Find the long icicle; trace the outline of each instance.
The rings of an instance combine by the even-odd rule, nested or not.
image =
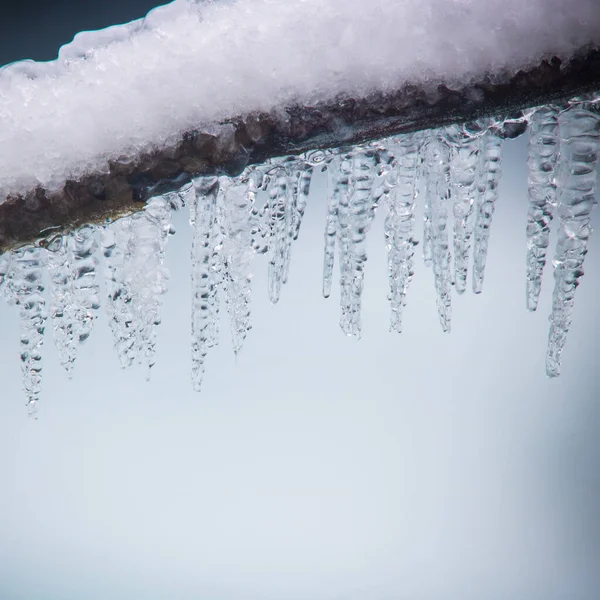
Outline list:
[[[60,363],[66,371],[69,377],[71,377],[76,354],[76,339],[75,322],[72,316],[73,296],[71,263],[72,259],[69,239],[71,234],[67,234],[56,237],[48,247],[46,260],[50,283],[50,316],[52,321],[53,336]]]
[[[526,301],[528,310],[535,311],[538,305],[543,271],[546,263],[547,248],[549,244],[550,228],[556,204],[557,187],[555,177],[555,170],[559,150],[558,127],[558,108],[551,106],[538,108],[531,117],[528,159],[528,196],[529,202],[526,234],[527,240],[526,275]]]
[[[414,274],[414,249],[416,242],[413,236],[415,219],[414,215],[417,190],[417,178],[419,163],[419,154],[421,143],[421,136],[414,134],[409,134],[401,138],[398,145],[398,154],[395,160],[395,185],[389,195],[389,211],[384,224],[384,232],[388,254],[389,299],[391,312],[390,317],[390,330],[400,333],[402,329],[402,318],[408,287]]]
[[[238,354],[251,327],[251,313],[250,309],[251,293],[251,264],[254,253],[252,246],[251,217],[251,208],[247,179],[239,177],[234,180],[226,177],[220,177],[220,190],[218,198],[218,217],[223,238],[222,247],[223,273],[226,305],[230,319],[234,354]]]
[[[441,325],[444,332],[449,332],[451,328],[451,259],[449,247],[447,224],[448,218],[448,209],[451,197],[450,188],[450,148],[439,136],[437,131],[430,140],[427,149],[427,200],[429,208],[431,233],[431,251],[435,286],[437,297],[437,307]]]
[[[190,219],[193,229],[192,254],[192,383],[194,391],[200,391],[205,369],[205,359],[209,349],[218,343],[218,305],[217,288],[219,284],[218,253],[218,234],[216,230],[216,214],[218,190],[218,180],[215,176],[193,180],[195,196],[190,207]]]
[[[560,374],[561,357],[571,323],[576,289],[584,272],[583,266],[590,234],[591,213],[596,202],[596,170],[600,148],[600,114],[591,111],[584,105],[578,105],[562,113],[559,118],[560,140],[561,147],[558,167],[559,175],[558,216],[560,220],[557,244],[553,262],[555,283],[546,361],[546,372],[549,377],[554,377]]]
[[[476,220],[474,232],[474,244],[473,277],[472,284],[474,293],[478,294],[482,292],[488,249],[490,230],[498,193],[498,187],[501,176],[501,163],[503,139],[493,132],[488,132],[482,139],[482,176],[476,210]]]
[[[346,335],[360,337],[362,328],[361,313],[365,263],[367,259],[365,239],[375,214],[374,183],[376,172],[376,150],[358,147],[352,152],[350,161],[350,174],[348,192],[340,198],[340,261],[341,307],[340,327]]]
[[[474,224],[473,219],[475,201],[477,196],[478,174],[481,145],[480,133],[477,127],[453,126],[446,129],[446,138],[452,146],[451,171],[454,225],[453,243],[454,257],[454,279],[456,291],[461,295],[466,290],[468,268]]]
[[[323,297],[328,298],[331,294],[335,256],[336,241],[340,233],[340,199],[345,197],[347,194],[350,172],[350,168],[349,155],[340,153],[333,158],[329,168],[329,186],[326,221],[323,278]]]
[[[27,399],[27,404],[30,414],[35,414],[41,389],[42,358],[41,353],[47,315],[43,294],[44,288],[42,281],[44,264],[44,250],[34,247],[28,247],[13,252],[10,263],[9,283],[14,300],[19,308],[20,322],[20,350],[23,384]]]
[[[282,285],[286,281],[290,258],[291,246],[294,235],[294,226],[295,196],[293,188],[293,183],[284,166],[277,166],[269,191],[268,210],[271,234],[270,239],[270,254],[268,274],[269,288],[269,300],[274,304],[279,301]]]

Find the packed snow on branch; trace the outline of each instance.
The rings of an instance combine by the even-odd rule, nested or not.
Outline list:
[[[278,114],[288,105],[308,106],[343,95],[360,98],[371,92],[397,90],[407,82],[435,91],[439,83],[460,87],[485,75],[509,76],[550,56],[568,57],[586,45],[600,43],[600,11],[596,0],[319,0],[179,0],[151,11],[145,19],[95,32],[79,33],[71,44],[61,47],[56,60],[46,63],[23,61],[0,68],[0,203],[8,195],[28,192],[38,185],[51,192],[61,189],[66,179],[80,179],[85,173],[106,173],[109,161],[129,162],[141,152],[175,143],[184,132],[257,111]],[[494,201],[491,196],[485,201],[488,209]]]
[[[340,301],[340,326],[345,335],[361,336],[361,302],[367,255],[364,241],[378,212],[385,212],[384,232],[388,255],[390,330],[401,333],[403,308],[409,300],[415,250],[421,231],[424,262],[430,266],[442,330],[450,332],[453,292],[465,293],[470,269],[473,293],[482,292],[489,240],[501,174],[501,159],[507,123],[490,119],[472,123],[394,137],[356,146],[273,159],[247,169],[237,177],[200,177],[176,192],[153,198],[142,212],[94,230],[90,227],[56,237],[43,247],[24,247],[0,256],[0,295],[19,307],[24,387],[30,406],[35,407],[41,390],[41,351],[48,314],[42,272],[47,267],[50,277],[50,314],[59,355],[65,368],[71,372],[79,344],[88,337],[99,308],[97,277],[100,238],[107,293],[104,302],[122,367],[136,362],[153,366],[156,331],[160,323],[161,295],[167,291],[168,275],[164,262],[173,211],[188,205],[193,233],[191,319],[192,385],[200,390],[208,354],[219,341],[220,306],[228,312],[234,352],[239,353],[251,331],[252,265],[255,254],[267,254],[269,299],[278,303],[282,286],[287,281],[294,242],[298,237],[314,170],[328,169],[329,193],[325,213],[323,296],[330,296],[336,259],[339,265]],[[548,251],[550,226],[554,217],[558,234],[552,261],[555,283],[546,361],[547,376],[557,376],[572,317],[576,288],[581,280],[590,232],[590,216],[596,202],[596,183],[600,141],[600,94],[575,99],[566,105],[532,108],[524,118],[529,128],[528,188],[522,191],[529,204],[526,232],[526,308],[535,311]],[[415,222],[415,206],[421,194],[425,205],[422,229]],[[264,203],[257,200],[258,193],[267,195]]]

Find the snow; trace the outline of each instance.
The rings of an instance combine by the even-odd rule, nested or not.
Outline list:
[[[139,152],[173,143],[187,130],[256,111],[275,111],[292,104],[310,105],[343,94],[354,96],[395,89],[407,81],[433,88],[442,81],[457,87],[488,74],[508,74],[532,65],[551,54],[566,58],[588,43],[600,43],[600,11],[596,0],[409,0],[254,0],[208,1],[178,0],[155,10],[142,20],[96,32],[80,32],[71,44],[60,49],[57,60],[48,63],[18,62],[0,69],[0,203],[7,194],[24,193],[39,184],[50,191],[60,189],[67,178],[78,178],[89,172],[106,172],[109,160],[129,161]]]

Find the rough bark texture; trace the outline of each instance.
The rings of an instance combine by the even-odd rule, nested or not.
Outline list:
[[[578,95],[600,89],[600,50],[587,48],[564,66],[557,58],[546,61],[533,69],[507,79],[500,74],[459,90],[440,85],[435,98],[416,87],[408,85],[392,94],[377,94],[361,99],[345,98],[313,107],[294,106],[275,114],[254,114],[219,124],[213,135],[191,130],[176,146],[141,156],[132,164],[112,163],[109,174],[90,175],[79,181],[68,181],[61,193],[49,194],[39,187],[24,196],[9,197],[0,206],[0,251],[35,241],[43,244],[47,236],[92,222],[101,223],[139,210],[151,196],[176,189],[195,176],[214,173],[238,174],[249,164],[258,164],[271,157],[302,152],[307,150],[354,144],[395,134],[438,127],[488,116],[519,115],[520,111],[533,106],[564,102]],[[518,129],[507,134],[511,137],[519,133]]]

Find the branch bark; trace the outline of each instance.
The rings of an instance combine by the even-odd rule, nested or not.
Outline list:
[[[90,223],[102,223],[141,210],[149,197],[177,189],[193,177],[211,174],[239,174],[248,164],[258,164],[272,157],[359,143],[392,135],[474,120],[486,116],[509,116],[534,106],[565,102],[574,97],[600,89],[600,49],[586,47],[566,65],[555,58],[544,61],[537,67],[509,78],[499,74],[455,91],[440,83],[434,98],[418,87],[407,85],[393,94],[373,94],[364,98],[338,98],[331,102],[308,107],[292,106],[275,114],[257,114],[244,116],[215,126],[213,132],[189,131],[176,146],[140,156],[130,164],[112,163],[108,174],[91,174],[79,181],[67,181],[61,192],[50,194],[39,187],[22,196],[9,196],[0,206],[0,251],[35,242],[43,244],[47,236]]]

